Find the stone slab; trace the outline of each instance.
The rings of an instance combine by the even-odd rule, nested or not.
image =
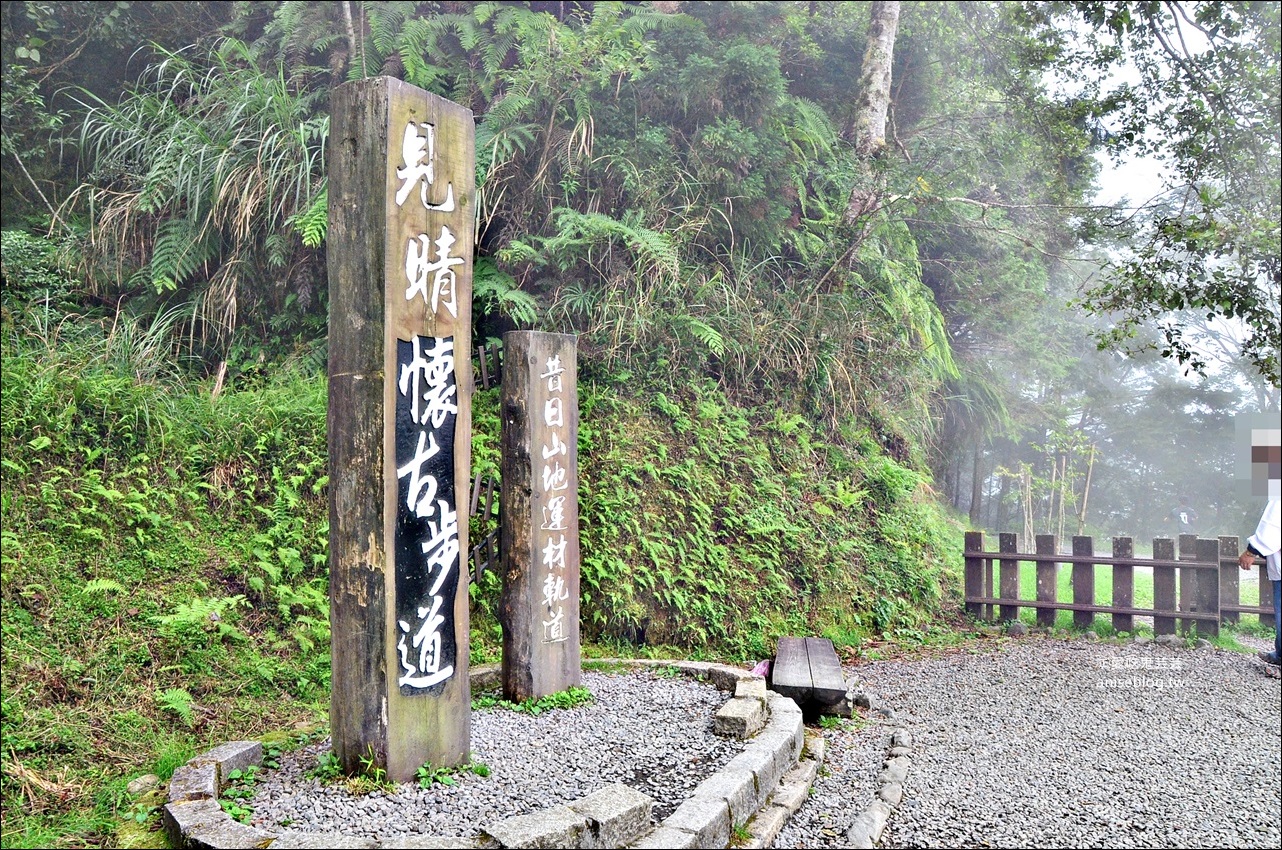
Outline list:
[[[752,838],[743,844],[738,846],[745,848],[764,848],[772,846],[779,834],[794,812],[783,807],[775,805],[769,805],[758,812],[751,822],[749,828]]]
[[[870,848],[875,847],[889,818],[890,808],[884,801],[876,800],[866,810],[857,817],[847,831],[846,838],[849,846],[853,848]]]
[[[412,834],[391,837],[375,842],[376,850],[476,850],[485,846],[476,840],[469,838],[450,836],[433,836]]]
[[[826,740],[820,735],[807,735],[805,741],[803,753],[815,761],[821,763],[825,760],[826,752]]]
[[[654,799],[619,782],[605,787],[569,804],[569,808],[587,819],[591,846],[601,848],[616,848],[636,839],[650,828]]]
[[[214,748],[189,761],[189,765],[216,764],[218,771],[218,780],[220,784],[225,783],[229,773],[234,770],[243,771],[249,767],[261,765],[263,754],[263,745],[258,741],[232,741]]]
[[[749,747],[735,757],[722,768],[726,770],[746,770],[754,774],[760,788],[771,789],[777,785],[784,772],[780,769],[776,754],[770,749],[763,747]]]
[[[878,797],[892,807],[898,806],[903,797],[903,786],[898,783],[891,783],[882,786],[878,792]]]
[[[788,783],[802,783],[808,787],[813,784],[818,774],[819,764],[813,760],[807,759],[799,762],[782,776],[781,782]]]
[[[186,833],[184,846],[198,850],[252,850],[269,846],[274,838],[271,834],[238,822],[227,816],[220,821],[213,821],[201,824]]]
[[[588,834],[588,824],[586,818],[565,805],[559,805],[537,812],[508,818],[490,825],[482,831],[482,836],[492,838],[503,847],[512,850],[541,850],[545,848],[580,848]]]
[[[696,833],[664,826],[659,826],[629,846],[635,850],[690,850],[698,847]]]
[[[214,799],[206,798],[166,803],[161,812],[162,825],[173,847],[185,847],[185,835],[202,825],[219,822],[230,819]]]
[[[780,784],[770,799],[771,805],[781,807],[790,813],[794,813],[805,803],[809,796],[810,785],[797,782],[789,783],[785,782]]]
[[[728,845],[731,833],[731,816],[728,804],[723,800],[700,797],[691,797],[684,802],[664,822],[661,826],[685,831],[694,834],[694,846],[702,848],[723,848]]]
[[[691,797],[724,800],[729,806],[733,825],[740,825],[746,822],[758,809],[772,788],[758,788],[757,779],[751,771],[722,769],[698,784]]]
[[[741,679],[736,682],[734,693],[736,698],[745,697],[753,697],[761,699],[764,702],[767,697],[768,691],[764,677],[754,675],[749,678]]]
[[[379,845],[375,840],[367,838],[336,833],[313,833],[293,832],[278,836],[269,846],[273,850],[320,850],[325,847],[334,850],[371,850]]]
[[[168,798],[169,802],[181,802],[204,799],[216,800],[219,795],[218,767],[215,763],[197,764],[188,763],[175,769],[169,783]]]
[[[799,759],[802,743],[800,734],[790,734],[782,730],[769,730],[761,732],[751,741],[750,747],[763,747],[775,754],[776,760],[780,767],[780,776],[793,766]]]
[[[707,671],[708,679],[714,686],[721,690],[734,691],[739,681],[754,677],[751,671],[720,664],[710,664]]]
[[[715,713],[713,719],[713,728],[715,733],[721,736],[744,740],[756,734],[765,726],[767,717],[764,700],[756,697],[738,696],[725,702]]]
[[[901,784],[905,781],[911,763],[907,756],[895,756],[887,761],[883,770],[879,776],[879,781],[884,784],[896,783]]]
[[[469,669],[469,679],[472,690],[477,691],[493,689],[501,686],[501,664],[488,664],[486,665],[478,665]]]

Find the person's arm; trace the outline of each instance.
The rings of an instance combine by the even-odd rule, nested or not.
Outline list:
[[[1265,556],[1254,548],[1254,547],[1248,540],[1246,548],[1241,554],[1238,559],[1239,565],[1243,570],[1249,570],[1253,565],[1256,557],[1264,558]]]

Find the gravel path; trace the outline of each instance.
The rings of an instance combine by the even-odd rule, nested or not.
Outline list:
[[[845,847],[845,827],[871,802],[893,724],[906,726],[916,739],[903,800],[892,814],[881,842],[884,847],[1278,847],[1282,842],[1279,820],[1282,809],[1282,687],[1256,659],[1242,654],[1148,644],[1065,641],[1030,637],[980,650],[974,646],[922,659],[873,662],[845,671],[894,714],[894,723],[870,721],[828,732],[828,773],[817,781],[810,799],[778,837],[774,847]],[[1263,648],[1270,642],[1239,637],[1240,642]]]
[[[617,673],[584,672],[582,684],[594,694],[594,703],[573,709],[549,711],[536,716],[500,709],[472,712],[472,757],[491,768],[488,778],[463,772],[456,788],[437,784],[427,791],[412,783],[399,786],[394,794],[353,795],[341,784],[323,785],[304,776],[330,748],[328,740],[285,755],[278,770],[266,771],[256,785],[251,824],[275,832],[336,832],[373,838],[413,833],[468,837],[490,822],[572,801],[617,781],[654,797],[656,819],[665,818],[702,781],[743,750],[743,743],[713,735],[711,718],[728,696],[711,685],[682,676],[666,677],[650,672]]]

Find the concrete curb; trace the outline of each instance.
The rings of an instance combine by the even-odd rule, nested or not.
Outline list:
[[[431,850],[450,848],[525,848],[562,847],[590,849],[627,846],[641,848],[727,847],[736,829],[747,827],[753,839],[747,846],[766,847],[804,800],[822,759],[822,737],[807,744],[801,710],[791,699],[765,690],[763,678],[733,666],[707,662],[622,659],[584,659],[590,663],[637,667],[670,667],[734,693],[732,719],[721,724],[726,734],[750,736],[744,751],[703,782],[661,825],[650,828],[652,799],[622,784],[609,785],[575,802],[529,815],[512,817],[487,826],[478,838],[408,835],[376,840],[335,833],[277,835],[240,823],[222,810],[218,800],[232,772],[262,765],[263,751],[260,741],[233,741],[197,756],[174,772],[160,819],[174,847],[213,850],[320,848],[421,848]],[[498,681],[498,664],[473,667],[469,677],[474,690],[489,688]],[[742,710],[754,703],[760,714]],[[810,757],[799,766],[804,747]]]

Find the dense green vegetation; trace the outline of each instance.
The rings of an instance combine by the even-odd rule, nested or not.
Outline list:
[[[583,631],[592,652],[763,659],[781,634],[823,633],[844,647],[943,640],[958,620],[961,511],[975,527],[1153,534],[1179,491],[1219,507],[1216,531],[1234,533],[1248,510],[1227,480],[1233,412],[1277,408],[1276,307],[1277,192],[1241,179],[1243,162],[1274,163],[1278,145],[1259,120],[1276,114],[1277,17],[1260,3],[1192,4],[1222,52],[1171,68],[1145,52],[1144,81],[1122,98],[1098,86],[1116,61],[1169,29],[1170,4],[901,3],[884,139],[857,140],[871,3],[136,3],[4,2],[1,460],[4,846],[157,845],[152,797],[134,801],[123,788],[134,775],[169,772],[207,744],[270,733],[295,742],[324,723],[329,687],[327,572],[325,169],[329,92],[344,81],[388,73],[468,106],[476,116],[481,218],[473,268],[477,342],[517,326],[579,335]],[[1145,126],[1180,128],[1167,150],[1197,204],[1117,211],[1091,204],[1098,150],[1142,148]],[[1196,384],[1176,374],[1191,316],[1180,307],[1246,318],[1246,345],[1221,326],[1222,369]],[[491,571],[472,590],[473,661],[498,659],[497,580]],[[497,396],[476,395],[473,468],[497,474]],[[1109,248],[1116,274],[1086,299],[1103,317],[1071,309]],[[1231,263],[1188,280],[1177,246]],[[1095,351],[1094,337],[1141,348],[1124,359]],[[1061,95],[1047,81],[1066,73],[1082,85]],[[495,525],[489,516],[472,522],[473,544]],[[1109,297],[1137,307],[1112,322]],[[1225,112],[1250,119],[1218,133]],[[1096,476],[1086,514],[1086,469]]]

